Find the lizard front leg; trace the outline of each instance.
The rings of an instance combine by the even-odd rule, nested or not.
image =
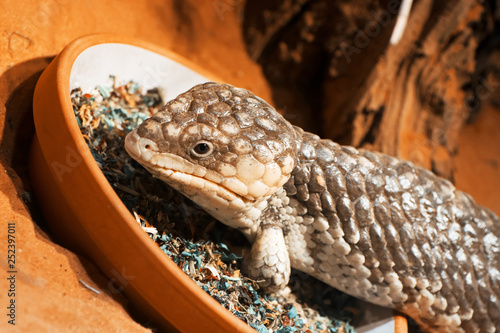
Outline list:
[[[286,287],[289,281],[291,268],[288,251],[286,246],[282,229],[275,225],[263,225],[258,232],[251,249],[249,255],[245,256],[244,267],[249,277],[261,283],[258,284],[268,292],[275,292]]]

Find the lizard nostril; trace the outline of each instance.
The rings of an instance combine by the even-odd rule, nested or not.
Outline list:
[[[147,144],[143,147],[148,150],[152,147],[148,144]]]

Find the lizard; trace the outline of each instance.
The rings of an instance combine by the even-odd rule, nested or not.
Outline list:
[[[471,196],[456,189],[451,182],[409,162],[380,153],[341,145],[292,125],[269,104],[248,90],[221,83],[208,82],[196,86],[167,103],[163,109],[147,119],[126,136],[124,146],[129,155],[145,167],[149,172],[192,200],[221,222],[242,232],[253,245],[243,260],[248,277],[261,281],[261,286],[269,292],[278,291],[287,286],[292,266],[354,297],[402,312],[415,320],[423,330],[435,332],[500,332],[500,220],[493,212],[476,204]]]

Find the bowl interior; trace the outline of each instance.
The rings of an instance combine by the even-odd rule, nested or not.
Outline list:
[[[109,75],[115,75],[118,85],[125,84],[132,79],[146,90],[157,87],[162,88],[162,96],[166,102],[196,85],[211,80],[171,59],[145,49],[131,45],[116,43],[107,43],[88,47],[76,59],[70,72],[70,90],[80,87],[84,93],[90,91],[98,85],[110,85],[114,82]]]

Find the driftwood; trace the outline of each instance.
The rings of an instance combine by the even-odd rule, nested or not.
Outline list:
[[[414,1],[402,38],[396,45],[390,43],[401,1],[377,1],[267,0],[248,2],[245,9],[244,32],[250,55],[260,63],[273,89],[275,101],[291,122],[344,144],[365,147],[410,160],[443,176],[453,180],[453,158],[457,150],[459,134],[465,123],[478,111],[481,101],[487,98],[494,88],[488,80],[488,67],[477,59],[487,58],[495,38],[495,1],[463,0],[440,1],[426,0]]]

